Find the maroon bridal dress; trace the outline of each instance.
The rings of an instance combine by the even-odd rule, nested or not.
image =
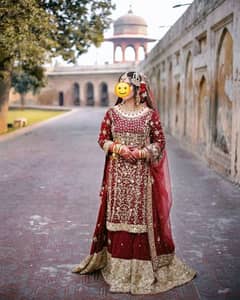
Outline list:
[[[100,195],[101,201],[96,226],[93,237],[90,253],[81,263],[73,268],[72,272],[85,274],[100,270],[105,280],[110,286],[110,292],[123,292],[135,294],[153,294],[165,291],[188,282],[194,278],[197,272],[176,256],[170,221],[170,211],[172,203],[171,187],[167,155],[165,147],[165,140],[159,116],[156,110],[152,109],[145,105],[135,113],[126,113],[121,108],[121,103],[108,109],[102,122],[98,142],[106,153],[105,165]],[[139,159],[136,164],[132,164],[120,156],[108,152],[108,146],[113,141],[129,146],[141,148],[147,147],[150,156],[150,160]]]

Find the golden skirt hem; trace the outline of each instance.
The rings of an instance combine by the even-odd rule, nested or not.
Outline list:
[[[103,278],[110,287],[109,291],[115,293],[147,294],[155,294],[167,291],[173,288],[184,284],[192,280],[197,275],[196,271],[191,268],[175,255],[174,254],[171,264],[160,267],[154,274],[151,261],[135,259],[125,259],[115,258],[104,248],[101,252],[88,256],[77,266],[71,272],[84,274],[93,272],[97,270],[101,270]]]
[[[84,274],[91,273],[100,269],[106,266],[107,262],[107,252],[105,247],[103,250],[97,253],[92,254],[94,255],[89,255],[84,259],[82,260],[80,264],[75,266],[72,270],[72,273],[77,273]]]
[[[170,264],[160,267],[154,274],[151,261],[134,259],[125,259],[113,258],[110,253],[107,253],[107,265],[100,270],[105,280],[110,286],[110,292],[121,292],[135,294],[154,294],[167,291],[173,288],[184,284],[192,280],[196,275],[196,271],[188,266],[174,254],[174,256]]]

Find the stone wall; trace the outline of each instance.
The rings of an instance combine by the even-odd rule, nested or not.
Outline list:
[[[147,59],[138,66],[139,70],[147,74],[150,81],[165,129],[180,140],[188,147],[221,173],[226,175],[235,182],[240,183],[240,47],[240,0],[195,0],[185,13],[169,30],[148,55]]]

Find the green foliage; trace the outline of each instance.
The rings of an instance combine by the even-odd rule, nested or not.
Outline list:
[[[71,1],[63,0],[41,0],[39,2],[41,7],[52,16],[54,17],[55,22],[57,29],[57,34],[53,32],[51,34],[51,38],[57,43],[57,47],[53,49],[55,53],[62,55],[64,59],[69,61],[74,62],[77,57],[87,51],[90,45],[93,44],[98,47],[103,40],[103,36],[104,30],[110,26],[111,22],[110,16],[112,11],[115,7],[111,2],[111,0],[69,0]]]
[[[37,78],[31,78],[30,70],[36,70],[37,66],[42,66],[51,57],[60,55],[69,62],[75,62],[76,58],[88,50],[91,44],[99,46],[103,40],[103,36],[104,30],[110,26],[111,21],[110,16],[112,11],[115,7],[110,0],[0,0],[0,104],[0,113],[2,105],[8,101],[11,78],[16,69],[19,76],[20,81],[29,82],[29,78],[32,83]],[[40,82],[44,79],[39,77],[38,80]]]
[[[50,37],[49,32],[53,35],[57,28],[53,17],[37,4],[37,1],[33,0],[23,0],[19,1],[13,0],[0,0],[0,33],[1,31],[0,40],[0,72],[7,69],[11,71],[15,65],[19,67],[23,65],[34,66],[43,64],[46,60],[46,53],[51,51],[52,48],[57,46],[57,43]]]
[[[47,61],[45,59],[53,56],[60,55],[66,60],[73,62],[78,56],[87,51],[87,50],[92,43],[98,47],[103,40],[103,31],[110,26],[111,21],[110,17],[111,11],[114,7],[110,0],[98,1],[100,0],[37,0],[0,0],[0,71],[13,65],[26,65],[31,66],[40,65]]]
[[[46,81],[44,75],[44,70],[41,66],[36,66],[31,69],[25,69],[19,72],[14,72],[12,76],[12,86],[14,87],[15,91],[19,93],[20,94],[25,94],[30,91],[34,93],[36,93],[40,88],[45,86]]]

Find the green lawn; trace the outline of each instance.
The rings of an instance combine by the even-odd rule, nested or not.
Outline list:
[[[14,119],[19,118],[26,118],[28,122],[27,126],[40,122],[67,112],[67,109],[66,111],[52,110],[24,109],[23,110],[19,109],[10,109],[8,113],[8,125],[9,123],[13,124]],[[8,128],[8,133],[18,129],[19,128]]]

